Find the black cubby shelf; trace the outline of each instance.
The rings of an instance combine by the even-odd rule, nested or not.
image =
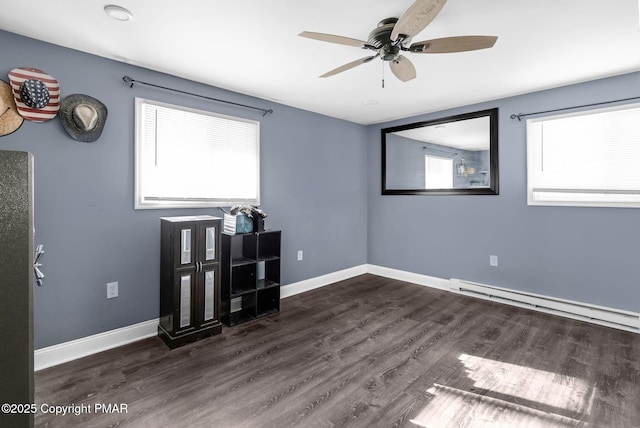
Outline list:
[[[231,326],[276,313],[280,311],[280,265],[281,231],[267,230],[262,232],[230,235],[222,233],[221,282],[221,321],[227,325]]]

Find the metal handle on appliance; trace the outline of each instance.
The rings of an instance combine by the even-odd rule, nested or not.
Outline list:
[[[38,286],[43,286],[43,280],[45,276],[39,268],[42,267],[42,263],[39,262],[41,258],[45,252],[43,248],[43,243],[36,246],[34,261],[34,266],[33,264],[35,278]]]

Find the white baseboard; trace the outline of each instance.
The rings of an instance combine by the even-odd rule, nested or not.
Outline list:
[[[158,318],[148,321],[48,347],[36,350],[34,356],[34,369],[37,371],[120,346],[157,335]],[[282,286],[281,295],[282,299],[345,280],[367,273],[392,279],[408,282],[441,290],[450,291],[450,280],[369,264],[361,265]]]
[[[367,273],[388,278],[412,283],[442,290],[449,290],[449,280],[431,276],[404,271],[370,264],[365,264],[350,268],[294,283],[281,287],[281,298],[287,298],[308,291],[325,286],[360,275]]]
[[[281,295],[281,299],[289,297],[334,283],[367,273],[368,271],[368,265],[365,264],[334,272],[320,276],[282,286],[280,291]]]
[[[367,273],[376,275],[388,278],[412,283],[442,290],[449,290],[449,280],[405,271],[369,264],[367,267]]]
[[[39,371],[57,365],[130,343],[157,335],[158,319],[148,321],[67,342],[36,350],[34,354],[34,370]],[[302,281],[286,285],[281,288],[281,298],[285,298],[317,288],[367,273],[367,264],[354,267]]]
[[[157,335],[158,319],[154,319],[140,323],[59,344],[36,350],[34,354],[34,371],[39,371],[60,364],[74,360],[133,342]]]
[[[129,326],[105,332],[36,350],[34,354],[34,370],[37,371],[130,343],[157,335],[158,318]],[[369,264],[364,264],[290,284],[281,287],[281,295],[282,299],[348,279],[367,273],[440,289],[448,289],[448,280],[403,271]]]

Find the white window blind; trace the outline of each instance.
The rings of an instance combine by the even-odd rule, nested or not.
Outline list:
[[[437,157],[425,155],[425,189],[449,189],[453,188],[453,159]]]
[[[259,122],[219,115],[208,112],[136,98],[136,208],[198,207],[225,206],[243,203],[259,205]]]
[[[528,199],[529,205],[562,205],[587,206],[640,207],[640,103],[576,113],[527,120]]]

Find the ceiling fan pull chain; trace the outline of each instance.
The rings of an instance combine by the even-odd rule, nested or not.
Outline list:
[[[382,69],[382,89],[384,89],[385,88],[384,83],[384,61],[381,61]]]

